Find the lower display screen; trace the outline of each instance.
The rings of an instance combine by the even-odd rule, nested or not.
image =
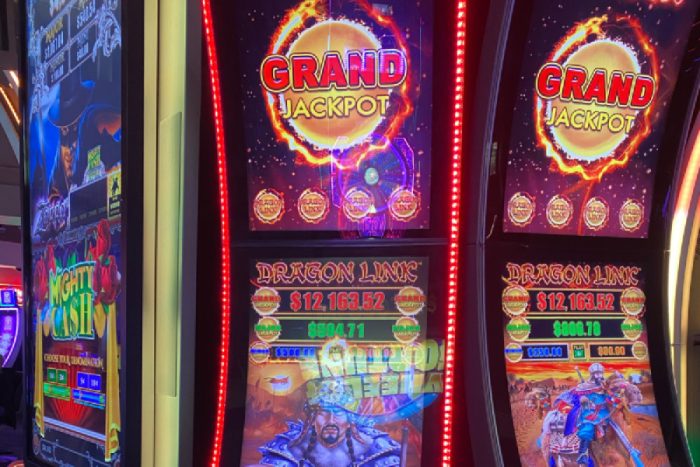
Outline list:
[[[635,264],[574,263],[511,263],[502,270],[503,287],[501,303],[504,316],[504,333],[507,379],[513,423],[522,465],[530,466],[669,465],[657,411],[649,362],[645,321],[646,306],[644,271]]]
[[[345,258],[258,260],[251,264],[251,320],[245,425],[241,464],[245,466],[261,465],[393,465],[420,466],[423,435],[423,409],[437,399],[443,388],[444,348],[442,340],[426,339],[428,259],[424,257]]]
[[[4,367],[8,368],[13,366],[15,360],[20,352],[21,335],[21,320],[20,309],[16,307],[0,307],[0,368]]]

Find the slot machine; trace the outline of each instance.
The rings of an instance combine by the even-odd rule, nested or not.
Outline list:
[[[590,1],[573,4],[517,1],[495,3],[486,22],[493,26],[491,46],[484,54],[478,84],[489,90],[478,97],[477,107],[486,109],[482,121],[472,127],[472,152],[484,155],[474,164],[481,197],[471,207],[477,221],[467,234],[470,245],[465,250],[468,282],[476,293],[465,298],[476,324],[466,330],[470,358],[465,365],[469,382],[485,374],[482,384],[467,388],[469,407],[471,441],[483,445],[492,465],[560,466],[643,465],[691,465],[671,374],[667,317],[665,257],[669,220],[667,205],[675,168],[696,99],[691,96],[698,68],[688,56],[690,31],[699,16],[697,1],[659,2]]]
[[[0,368],[12,368],[21,352],[22,336],[23,336],[22,293],[21,289],[16,287],[2,287],[0,290]]]
[[[21,144],[24,319],[24,464],[34,466],[114,466],[139,464],[140,435],[141,259],[141,182],[143,107],[143,75],[138,72],[143,51],[139,39],[143,30],[142,12],[119,0],[91,1],[67,0],[28,0],[20,2],[22,135]],[[131,16],[129,24],[121,19]]]
[[[462,131],[464,120],[467,3],[463,1],[328,0],[261,2],[203,2],[205,49],[202,106],[197,287],[198,304],[194,452],[199,453],[196,461],[213,465],[253,465],[283,463],[311,465],[446,465],[471,455],[471,446],[464,436],[464,417],[456,417],[463,395],[456,379],[457,302]]]

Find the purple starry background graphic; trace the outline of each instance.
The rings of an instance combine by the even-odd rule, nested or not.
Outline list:
[[[241,91],[240,102],[242,121],[227,123],[241,126],[243,130],[229,150],[229,157],[246,159],[249,227],[253,230],[301,231],[306,230],[357,230],[361,226],[347,219],[337,201],[343,190],[337,182],[339,177],[329,164],[316,166],[301,162],[301,158],[284,143],[279,141],[267,113],[260,78],[260,65],[267,53],[270,41],[287,11],[299,4],[300,0],[269,1],[243,0],[238,7],[235,26]],[[414,110],[404,122],[396,138],[405,140],[413,153],[413,170],[408,169],[394,154],[384,152],[368,158],[357,173],[345,173],[354,185],[364,188],[364,173],[369,167],[376,168],[380,181],[413,180],[414,192],[420,199],[420,209],[416,217],[407,222],[393,221],[387,210],[380,214],[382,226],[389,229],[425,229],[429,227],[432,94],[432,50],[433,2],[424,0],[409,3],[401,0],[385,0],[378,4],[372,3],[385,15],[391,17],[403,34],[408,48],[412,89],[408,90]],[[329,17],[348,19],[367,26],[379,39],[383,48],[396,48],[397,43],[388,30],[378,26],[353,0],[326,0],[325,5]],[[327,195],[330,203],[330,211],[324,220],[316,224],[305,221],[298,212],[297,201],[301,193],[308,188],[318,189]],[[263,189],[273,189],[284,196],[285,213],[275,224],[263,224],[255,216],[253,206],[254,197]],[[386,119],[392,116],[392,98]],[[382,136],[376,132],[374,138]]]
[[[525,47],[516,103],[512,116],[510,143],[507,150],[506,186],[504,200],[504,231],[552,234],[643,238],[647,236],[653,191],[653,187],[669,105],[690,28],[699,2],[691,0],[679,8],[651,4],[645,1],[601,1],[574,3],[535,2],[532,24]],[[640,144],[626,166],[607,171],[600,181],[586,181],[574,174],[564,174],[558,171],[543,149],[537,145],[534,119],[535,77],[559,40],[578,23],[603,14],[629,15],[637,19],[656,50],[660,74],[651,121],[651,132]],[[508,201],[517,192],[529,193],[536,200],[535,217],[531,223],[522,227],[517,226],[508,219]],[[558,229],[548,223],[546,215],[547,204],[554,195],[566,195],[573,204],[573,217],[568,226]],[[594,197],[602,198],[610,208],[606,226],[595,231],[587,227],[583,219],[583,208],[586,201]],[[637,200],[643,207],[644,217],[639,228],[632,232],[622,229],[619,219],[620,209],[627,199]],[[650,66],[638,52],[642,73],[650,74]],[[620,40],[634,47],[638,46],[622,30]]]

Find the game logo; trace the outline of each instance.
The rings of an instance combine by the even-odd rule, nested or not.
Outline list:
[[[31,428],[33,457],[52,465],[99,466],[119,465],[121,420],[120,395],[120,339],[117,323],[123,309],[121,298],[123,275],[121,240],[121,5],[119,0],[27,0],[27,82],[26,135],[30,219],[28,225],[31,250],[31,290],[30,307],[33,343],[33,386],[30,390],[33,412]]]
[[[504,231],[590,236],[647,237],[653,187],[668,110],[688,36],[699,2],[636,2],[598,0],[555,9],[542,2],[534,2],[533,23],[525,47],[518,96],[512,118],[504,204]]]
[[[444,342],[426,338],[428,259],[422,257],[346,258],[259,260],[253,264],[251,287],[251,322],[245,422],[241,465],[302,465],[324,467],[339,465],[391,465],[420,466],[423,434],[422,413],[424,408],[435,401],[443,390]]]
[[[504,352],[512,416],[521,463],[530,466],[579,466],[628,465],[669,466],[654,396],[644,316],[647,311],[643,270],[635,264],[569,263],[507,263],[503,271],[502,308],[504,319]]]
[[[427,229],[429,225],[429,190],[431,158],[432,68],[432,1],[411,3],[392,1],[376,3],[365,0],[325,0],[268,2],[242,1],[234,39],[239,41],[242,84],[243,126],[241,149],[232,156],[247,159],[250,228],[254,230],[384,230]]]

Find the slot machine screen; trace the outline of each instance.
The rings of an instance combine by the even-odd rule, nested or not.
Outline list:
[[[648,309],[645,291],[645,269],[634,262],[627,263],[579,261],[568,259],[559,261],[507,261],[502,268],[501,308],[508,391],[515,434],[522,464],[535,466],[563,462],[581,462],[582,457],[609,465],[622,465],[629,459],[649,465],[669,465],[655,398],[650,364],[645,314],[661,312],[657,309]]]
[[[515,84],[514,109],[505,116],[510,122],[510,136],[504,139],[507,151],[506,183],[503,204],[504,232],[639,238],[647,238],[652,201],[669,106],[688,36],[699,3],[694,0],[675,2],[598,0],[555,6],[546,2],[533,2],[529,31],[524,44],[511,44],[523,48],[521,67]]]
[[[383,462],[401,462],[408,466],[420,466],[423,440],[423,410],[438,399],[443,387],[444,341],[427,337],[427,318],[428,257],[343,257],[332,258],[256,260],[251,267],[249,357],[247,381],[246,415],[241,465],[250,466],[284,461],[306,459],[311,455],[333,454],[334,450],[351,456],[354,463],[374,458]],[[329,459],[319,459],[314,461],[326,466]]]
[[[28,306],[30,371],[28,393],[31,404],[28,431],[30,442],[29,460],[51,465],[76,465],[111,466],[120,464],[122,451],[122,422],[120,376],[124,370],[121,350],[124,337],[118,325],[123,317],[125,272],[122,239],[122,205],[121,0],[26,0],[26,37],[25,170],[28,181],[28,234],[31,267]]]
[[[22,339],[22,317],[20,305],[18,298],[18,290],[13,288],[0,288],[0,367],[12,367],[20,351]]]
[[[365,228],[384,230],[428,229],[430,225],[430,190],[432,126],[433,2],[429,0],[406,5],[395,2],[343,1],[336,2],[287,0],[279,2],[259,2],[247,0],[239,3],[243,14],[237,14],[235,24],[241,70],[240,91],[244,131],[236,138],[240,143],[239,157],[246,158],[249,226],[251,230],[299,231],[304,230],[344,231]]]

